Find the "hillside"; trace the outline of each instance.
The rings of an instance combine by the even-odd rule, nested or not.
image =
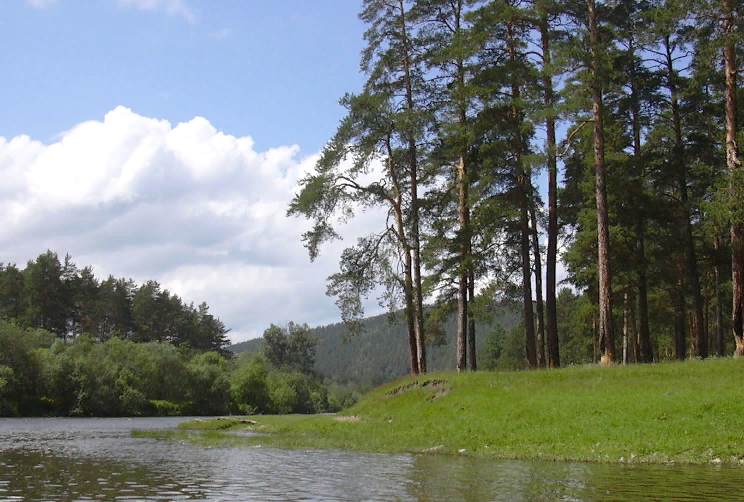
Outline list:
[[[315,369],[325,375],[330,376],[341,382],[350,381],[366,384],[377,385],[400,378],[410,373],[409,350],[405,324],[402,318],[391,324],[387,314],[364,319],[364,332],[351,338],[345,325],[341,323],[313,328],[310,333],[318,338]],[[440,347],[429,347],[427,351],[428,367],[430,372],[455,370],[455,345],[457,328],[455,316],[451,316],[444,326],[447,337],[447,344]],[[486,325],[476,325],[476,346],[478,350],[482,348],[490,331],[498,324],[509,330],[519,323],[520,313],[504,309],[497,314],[493,323]],[[258,338],[232,345],[228,348],[236,353],[255,352],[260,349],[263,339]]]

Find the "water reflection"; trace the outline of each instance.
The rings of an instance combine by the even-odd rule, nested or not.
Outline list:
[[[478,459],[429,456],[417,456],[413,462],[407,492],[409,499],[424,502],[454,500],[478,502],[483,501],[547,502],[552,501],[600,502],[619,501],[721,501],[744,500],[739,488],[744,480],[744,470],[736,468],[642,465],[608,465],[544,462],[492,461]]]
[[[477,459],[428,456],[420,456],[415,460],[408,492],[412,500],[420,501],[460,500],[465,501],[538,501],[577,500],[576,495],[583,489],[589,476],[589,467],[581,464],[503,461],[492,461]]]
[[[132,438],[131,429],[173,428],[181,419],[46,419],[32,420],[0,420],[0,500],[187,500],[357,500],[430,502],[449,501],[613,501],[654,500],[675,501],[698,500],[735,500],[744,477],[744,469],[727,468],[605,465],[534,462],[494,461],[439,456],[362,454],[346,452],[272,450],[261,448],[207,448],[179,442],[164,442],[149,438]]]

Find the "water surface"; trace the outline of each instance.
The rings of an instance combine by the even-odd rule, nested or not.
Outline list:
[[[743,500],[744,469],[723,467],[644,466],[484,460],[438,456],[369,454],[333,451],[291,451],[252,447],[240,448],[212,448],[131,436],[131,429],[153,430],[173,428],[185,418],[116,419],[0,419],[0,500],[59,501],[108,500],[337,501],[538,501],[725,501]]]

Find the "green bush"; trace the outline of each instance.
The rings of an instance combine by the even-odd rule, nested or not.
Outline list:
[[[273,368],[261,354],[242,358],[233,364],[216,352],[201,353],[194,349],[177,348],[170,344],[154,342],[138,343],[116,337],[102,343],[87,335],[80,335],[67,342],[43,330],[29,330],[0,321],[0,416],[31,415],[79,416],[202,415],[220,415],[231,411],[245,413],[308,413],[334,411],[348,405],[350,401],[348,393],[341,397],[335,396],[312,374]]]
[[[268,383],[269,394],[271,399],[271,413],[278,414],[286,414],[293,413],[297,405],[298,395],[291,374],[278,371],[274,371],[269,374]]]
[[[231,391],[232,399],[240,411],[245,414],[268,413],[272,409],[268,385],[268,371],[266,361],[260,354],[241,358],[232,376]]]
[[[0,365],[0,416],[14,416],[18,415],[18,406],[12,399],[12,389],[11,382],[13,381],[14,377],[12,368],[4,365]]]
[[[230,380],[227,361],[219,354],[215,352],[208,352],[196,356],[189,362],[188,367],[190,384],[188,394],[189,400],[193,403],[188,412],[197,415],[217,415],[227,413],[229,409],[230,399]]]
[[[179,404],[164,400],[149,400],[148,402],[150,409],[154,415],[161,416],[178,416],[182,414],[182,410],[183,406]]]
[[[331,384],[328,388],[328,393],[327,397],[328,403],[328,412],[337,412],[347,408],[349,408],[357,403],[363,393],[354,386],[348,385]]]

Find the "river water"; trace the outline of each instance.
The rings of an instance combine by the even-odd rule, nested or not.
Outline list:
[[[744,468],[619,465],[485,460],[424,455],[393,455],[330,451],[290,451],[254,447],[238,448],[208,448],[180,442],[166,442],[147,437],[131,437],[132,429],[153,430],[173,428],[185,418],[124,418],[116,419],[0,419],[0,500],[48,501],[107,500],[322,501],[556,501],[744,501]]]

